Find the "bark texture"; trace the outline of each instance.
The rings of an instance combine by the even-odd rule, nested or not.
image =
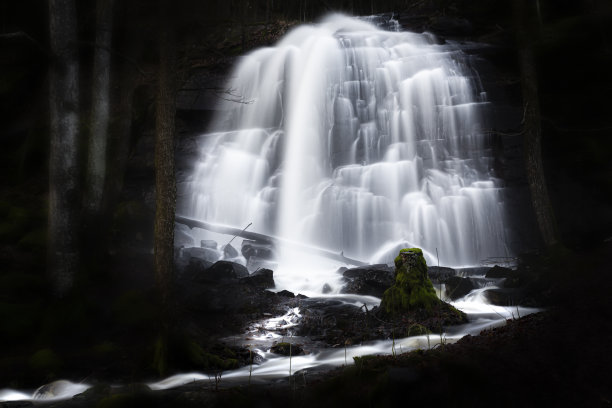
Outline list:
[[[62,297],[72,288],[79,263],[78,240],[78,210],[79,206],[77,156],[77,140],[79,124],[79,70],[76,40],[77,35],[75,2],[71,0],[49,0],[49,11],[50,48],[53,55],[49,81],[50,138],[49,179],[49,227],[48,266],[55,296]]]
[[[524,153],[527,177],[531,195],[532,204],[544,244],[548,247],[556,245],[559,241],[557,226],[548,192],[542,159],[542,143],[541,118],[536,65],[534,54],[534,43],[537,38],[538,31],[537,27],[536,10],[531,10],[527,0],[514,0],[514,9],[517,28],[516,33],[523,102],[524,116],[523,132],[524,136]]]
[[[109,122],[110,100],[110,76],[112,29],[112,13],[114,0],[98,0],[96,4],[96,44],[94,54],[92,101],[91,131],[89,136],[88,147],[87,174],[86,209],[91,214],[96,214],[100,212],[102,204],[106,174],[107,153]]]
[[[162,12],[162,24],[159,43],[160,51],[160,57],[156,101],[156,126],[155,159],[156,207],[154,233],[154,256],[156,281],[159,289],[161,305],[164,310],[164,315],[168,316],[168,310],[172,289],[174,225],[176,194],[174,156],[174,144],[176,101],[175,97],[176,93],[176,68],[174,50],[170,26],[163,22],[164,16]]]

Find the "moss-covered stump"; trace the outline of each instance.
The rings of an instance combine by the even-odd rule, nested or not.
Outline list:
[[[427,265],[421,249],[417,248],[401,249],[399,254],[395,259],[395,284],[384,292],[380,307],[381,313],[389,319],[413,320],[433,330],[440,330],[442,326],[457,324],[467,322],[467,318],[465,314],[437,297],[432,283],[427,274]]]

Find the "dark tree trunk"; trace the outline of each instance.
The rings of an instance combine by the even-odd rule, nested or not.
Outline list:
[[[156,207],[154,231],[154,252],[155,274],[162,310],[162,324],[167,325],[170,314],[171,296],[172,291],[174,224],[176,194],[174,156],[174,145],[176,102],[175,98],[176,90],[176,67],[172,34],[168,15],[162,12],[160,17],[161,23],[159,46],[160,55],[156,101],[155,177],[156,191]],[[166,10],[162,5],[161,10]]]
[[[121,43],[120,51],[122,55],[130,56],[130,60],[123,58],[116,58],[113,66],[118,68],[116,77],[121,79],[117,86],[113,87],[114,91],[111,97],[113,104],[112,115],[113,119],[109,131],[108,162],[113,164],[108,165],[102,213],[110,218],[123,188],[126,168],[131,146],[134,94],[137,87],[145,82],[145,77],[140,71],[136,64],[142,52],[142,42],[138,36],[137,29],[134,25],[128,24]],[[109,221],[103,225],[108,229]],[[126,7],[125,2],[117,5]],[[125,9],[117,10],[125,13]]]
[[[50,131],[49,184],[49,227],[48,266],[54,294],[59,297],[65,296],[72,288],[79,263],[78,240],[78,222],[79,206],[77,156],[77,139],[79,124],[79,69],[77,51],[76,9],[74,0],[49,0],[49,13],[50,47],[53,56],[49,77]]]
[[[86,202],[85,206],[89,218],[96,217],[101,212],[107,167],[107,154],[110,102],[110,77],[112,26],[112,18],[113,0],[97,0],[96,7],[96,39],[95,43],[93,75],[91,128],[88,143],[87,178]]]
[[[557,226],[547,188],[542,159],[542,144],[541,121],[537,73],[533,45],[538,36],[537,21],[537,11],[529,9],[529,2],[525,0],[514,0],[514,7],[516,26],[516,33],[523,100],[524,118],[523,130],[524,136],[524,152],[526,171],[533,207],[544,244],[549,247],[559,243]]]

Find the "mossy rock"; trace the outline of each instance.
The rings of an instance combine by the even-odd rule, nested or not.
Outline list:
[[[395,259],[396,272],[395,273],[395,284],[385,291],[381,303],[381,309],[390,315],[397,315],[406,312],[423,309],[429,311],[443,303],[436,295],[433,285],[427,274],[427,265],[421,249],[417,248],[401,249],[399,254]]]

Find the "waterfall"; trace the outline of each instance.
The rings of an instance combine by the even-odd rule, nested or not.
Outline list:
[[[317,25],[303,25],[294,29],[273,47],[259,49],[241,58],[229,80],[227,97],[222,100],[209,132],[205,138],[192,181],[188,215],[198,219],[241,228],[252,222],[250,230],[336,251],[358,259],[388,262],[400,246],[421,246],[429,262],[435,264],[437,251],[440,264],[452,266],[474,265],[489,257],[507,256],[501,184],[492,172],[493,155],[487,138],[487,97],[466,55],[453,43],[440,44],[433,35],[384,30],[367,21],[333,14]],[[292,258],[281,249],[280,262]]]

